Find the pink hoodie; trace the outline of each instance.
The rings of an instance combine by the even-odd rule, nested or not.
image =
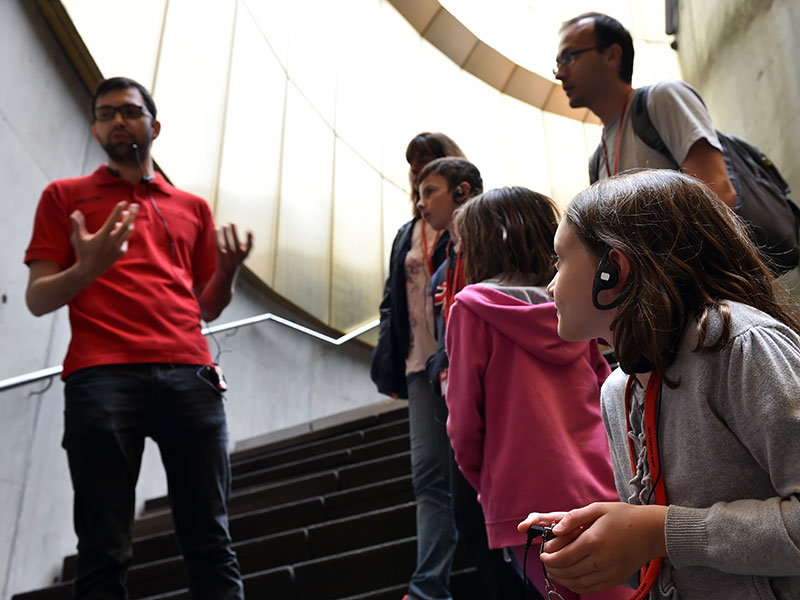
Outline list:
[[[543,512],[581,507],[593,501],[617,501],[607,439],[600,415],[599,387],[611,371],[599,352],[596,341],[575,343],[563,341],[557,334],[557,319],[554,303],[531,304],[483,285],[469,285],[458,294],[450,312],[446,336],[450,365],[446,400],[449,410],[447,429],[461,471],[478,492],[485,517],[490,548],[524,545],[525,537],[515,527],[531,511]]]

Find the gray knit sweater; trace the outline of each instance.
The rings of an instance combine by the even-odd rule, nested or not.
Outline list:
[[[729,303],[732,316],[732,338],[720,352],[694,353],[697,337],[692,324],[685,333],[676,360],[666,373],[670,379],[681,379],[677,390],[663,385],[659,422],[659,450],[668,504],[665,531],[668,556],[650,598],[678,600],[800,599],[800,336],[762,312],[743,304]],[[641,435],[641,406],[645,394],[636,384],[632,408],[634,451],[637,455],[637,477],[632,477],[624,404],[627,376],[618,369],[605,382],[601,396],[603,416],[609,438],[617,488],[622,500],[634,504],[646,503],[651,485]],[[719,316],[715,316],[709,340],[720,330]]]

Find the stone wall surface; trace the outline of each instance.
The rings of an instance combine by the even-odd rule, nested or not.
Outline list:
[[[800,54],[800,4],[795,0],[710,0],[703,2],[680,1],[679,10],[678,52],[684,78],[701,92],[718,129],[739,136],[756,144],[775,162],[794,190],[793,199],[800,201],[800,71],[798,60]]]

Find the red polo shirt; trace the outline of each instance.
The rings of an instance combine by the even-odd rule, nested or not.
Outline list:
[[[158,172],[153,182],[133,184],[116,176],[104,165],[91,175],[54,181],[43,192],[36,214],[32,238],[25,256],[25,263],[41,259],[53,261],[65,269],[74,263],[69,214],[78,209],[84,214],[88,232],[96,232],[121,200],[140,204],[127,252],[112,266],[68,304],[72,336],[64,364],[62,378],[79,369],[106,364],[163,362],[181,364],[204,364],[211,361],[207,343],[201,332],[201,312],[192,288],[201,291],[211,277],[216,266],[213,219],[208,204],[201,198],[174,188]],[[151,201],[150,193],[167,223],[166,228]]]

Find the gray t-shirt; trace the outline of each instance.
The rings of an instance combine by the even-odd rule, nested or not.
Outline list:
[[[648,113],[653,124],[679,166],[683,163],[692,145],[700,139],[705,139],[715,148],[722,150],[707,110],[691,87],[683,81],[665,80],[650,87],[647,103]],[[632,114],[639,88],[631,93],[622,123],[619,153],[618,172],[636,168],[674,168],[673,164],[661,153],[651,148],[634,134]],[[619,115],[604,130],[605,153],[601,155],[598,176],[602,180],[615,173],[617,138],[620,132]],[[605,159],[607,155],[608,166]]]

